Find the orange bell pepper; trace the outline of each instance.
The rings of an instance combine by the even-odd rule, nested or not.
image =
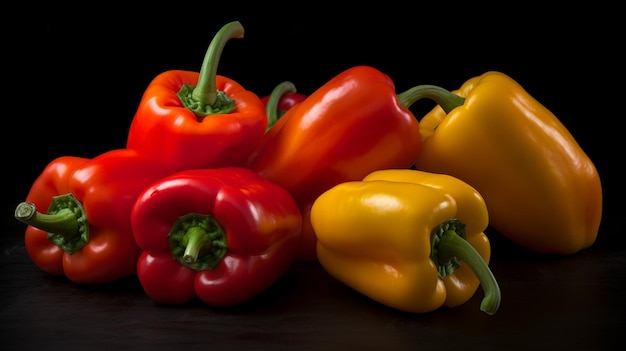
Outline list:
[[[293,106],[267,131],[260,144],[249,158],[248,167],[288,190],[297,202],[302,212],[303,222],[298,260],[307,261],[316,261],[316,236],[309,219],[311,205],[320,194],[335,185],[345,181],[359,180],[372,171],[388,168],[410,168],[422,148],[418,122],[407,106],[411,102],[400,101],[395,92],[392,80],[385,74],[370,66],[356,66],[342,72],[323,85],[301,102]]]

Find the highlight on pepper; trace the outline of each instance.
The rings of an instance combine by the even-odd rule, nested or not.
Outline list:
[[[221,54],[226,44],[230,39],[243,37],[244,29],[240,22],[234,21],[223,26],[214,37],[208,48],[199,71],[170,70],[161,73],[152,80],[144,92],[131,123],[127,137],[127,147],[138,150],[150,156],[167,167],[173,172],[197,168],[211,168],[237,165],[248,157],[265,132],[268,122],[264,103],[255,93],[246,89],[234,79],[217,74],[217,70]]]
[[[142,252],[137,263],[137,275],[146,294],[156,302],[164,304],[183,304],[197,298],[208,305],[224,307],[242,303],[261,293],[281,277],[295,259],[302,220],[297,204],[287,191],[247,168],[223,167],[181,171],[162,178],[144,189],[134,205],[131,220],[134,236]]]
[[[477,191],[466,183],[449,175],[430,173],[409,169],[392,169],[372,172],[361,181],[344,182],[326,191],[317,198],[311,209],[311,222],[318,238],[317,251],[319,262],[328,273],[340,281],[376,301],[399,310],[416,313],[430,312],[442,306],[453,307],[463,304],[471,298],[480,285],[485,294],[479,309],[490,315],[495,314],[500,305],[501,293],[497,282],[488,266],[491,250],[488,238],[484,233],[488,223],[488,211],[483,199]]]
[[[603,201],[601,181],[595,165],[569,131],[554,114],[533,97],[518,83],[504,73],[491,71],[469,79],[457,90],[450,92],[440,87],[427,85],[414,88],[400,95],[429,97],[439,104],[420,119],[420,132],[423,138],[423,147],[415,162],[415,167],[420,170],[448,174],[459,178],[476,188],[484,198],[490,212],[490,226],[517,245],[540,254],[568,255],[590,247],[596,240],[601,222]]]
[[[63,276],[78,284],[99,284],[136,274],[145,293],[159,304],[182,304],[196,298],[212,306],[231,306],[248,300],[267,289],[296,261],[316,261],[334,278],[379,303],[401,311],[423,313],[467,303],[481,286],[484,295],[479,309],[491,316],[499,310],[502,298],[499,284],[490,268],[491,244],[484,230],[490,226],[519,246],[542,254],[572,254],[591,246],[597,238],[602,214],[602,185],[595,165],[559,119],[508,75],[493,70],[467,80],[459,89],[450,91],[434,85],[419,85],[396,95],[393,79],[374,67],[358,65],[339,73],[309,95],[299,94],[291,81],[282,81],[263,99],[234,80],[216,73],[221,54],[228,40],[244,36],[242,23],[233,20],[222,27],[210,43],[199,71],[170,70],[157,75],[146,88],[127,134],[127,148],[107,151],[91,159],[64,155],[52,160],[34,181],[24,201],[15,208],[14,218],[27,225],[24,236],[26,252],[37,267],[50,274]],[[418,120],[408,107],[425,97],[438,104]]]

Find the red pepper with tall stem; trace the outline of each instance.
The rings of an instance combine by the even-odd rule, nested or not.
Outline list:
[[[399,99],[395,92],[394,84],[389,76],[374,68],[367,66],[356,66],[342,72],[323,85],[301,102],[291,107],[267,132],[248,160],[247,166],[267,179],[287,189],[299,205],[304,219],[297,260],[316,261],[316,236],[310,222],[310,208],[317,197],[326,190],[342,182],[360,180],[372,171],[393,168],[410,168],[418,156],[422,145],[418,121],[410,111],[411,99]]]
[[[138,277],[145,292],[156,302],[166,304],[183,304],[197,298],[210,306],[225,307],[242,303],[261,293],[273,284],[285,273],[295,258],[302,220],[297,204],[285,189],[263,178],[252,170],[238,167],[187,170],[170,175],[152,184],[142,192],[132,210],[131,222],[136,241],[143,252],[138,261]]]
[[[127,141],[127,148],[140,150],[167,166],[173,172],[187,169],[229,166],[237,164],[246,159],[265,132],[268,123],[264,104],[256,94],[247,90],[234,80],[216,74],[220,56],[227,41],[231,38],[242,38],[244,31],[242,25],[235,21],[227,24],[216,34],[207,51],[200,72],[173,70],[164,72],[155,77],[146,89],[130,126]]]

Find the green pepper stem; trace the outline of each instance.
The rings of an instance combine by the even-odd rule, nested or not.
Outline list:
[[[207,105],[214,105],[217,99],[217,92],[216,81],[217,69],[222,52],[227,41],[232,38],[243,38],[244,33],[244,29],[240,22],[234,21],[228,23],[219,30],[211,42],[205,55],[200,72],[198,82],[192,93],[193,99]]]
[[[268,118],[268,126],[266,131],[270,129],[277,121],[279,119],[278,110],[278,104],[282,96],[288,93],[295,93],[296,89],[295,85],[289,81],[285,81],[278,84],[272,91],[270,95],[266,106],[266,110]]]
[[[452,257],[456,257],[467,264],[475,274],[480,282],[485,295],[481,303],[480,309],[489,315],[493,315],[498,310],[501,299],[501,293],[497,282],[487,264],[482,258],[475,248],[453,230],[447,230],[441,236],[438,245],[438,257],[440,262],[448,262]]]
[[[48,232],[48,239],[65,251],[71,254],[83,247],[89,239],[89,227],[83,207],[71,194],[66,194],[53,197],[49,208],[45,214],[37,211],[36,207],[33,203],[23,202],[17,205],[14,215],[16,219],[21,222],[41,230]]]
[[[76,215],[71,211],[67,209],[54,214],[46,214],[38,212],[34,204],[25,202],[21,202],[17,207],[15,211],[15,218],[21,222],[47,232],[52,232],[63,235],[70,238],[79,234],[79,227]]]
[[[207,232],[202,228],[197,226],[193,226],[188,229],[185,235],[186,241],[185,250],[183,256],[183,260],[187,263],[191,264],[196,262],[201,251],[205,251],[210,250],[211,246],[211,239]]]
[[[198,271],[209,269],[213,269],[222,259],[227,254],[227,246],[225,233],[215,218],[209,215],[190,213],[179,217],[172,227],[168,235],[168,241],[173,258],[185,266]]]
[[[433,100],[442,107],[446,114],[448,113],[457,107],[463,105],[465,99],[447,90],[435,85],[419,85],[405,91],[397,95],[398,100],[403,107],[408,108],[417,101],[423,98],[429,98]]]

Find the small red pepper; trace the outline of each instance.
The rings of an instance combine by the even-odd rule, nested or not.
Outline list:
[[[217,167],[234,165],[247,158],[264,133],[268,123],[264,104],[256,94],[245,89],[233,80],[216,74],[219,57],[227,40],[233,37],[243,38],[243,27],[237,21],[226,24],[216,35],[208,49],[200,72],[173,70],[161,73],[151,82],[144,93],[130,127],[126,147],[139,150],[159,160],[174,172],[186,169]]]
[[[222,168],[189,170],[170,175],[148,186],[139,197],[132,211],[131,221],[137,243],[143,251],[138,261],[138,277],[145,292],[156,302],[167,304],[180,304],[188,302],[197,297],[208,305],[225,307],[244,302],[268,288],[287,270],[295,258],[302,219],[296,203],[287,191],[246,168],[226,167]]]
[[[270,94],[261,98],[266,107],[266,111],[268,118],[268,124],[267,128],[268,130],[275,124],[277,120],[285,114],[287,110],[300,103],[306,99],[307,95],[302,94],[297,92],[295,85],[291,82],[285,81],[277,85]]]
[[[321,193],[342,182],[360,180],[372,171],[393,168],[411,168],[421,149],[421,139],[417,118],[407,109],[411,103],[409,95],[402,102],[396,94],[392,80],[385,74],[370,66],[356,66],[341,73],[319,88],[300,103],[290,108],[265,135],[248,160],[247,166],[269,180],[287,189],[299,204],[303,218],[303,225],[298,260],[307,261],[316,261],[316,236],[311,226],[309,218],[311,205]]]
[[[28,225],[25,232],[25,247],[30,258],[41,270],[54,275],[64,275],[75,283],[86,284],[104,283],[119,279],[136,273],[137,260],[141,252],[135,242],[130,223],[130,212],[139,193],[150,183],[166,175],[165,170],[150,159],[134,150],[120,149],[104,153],[92,159],[69,156],[62,156],[49,163],[33,184],[24,202],[19,204],[15,211],[15,218]]]

